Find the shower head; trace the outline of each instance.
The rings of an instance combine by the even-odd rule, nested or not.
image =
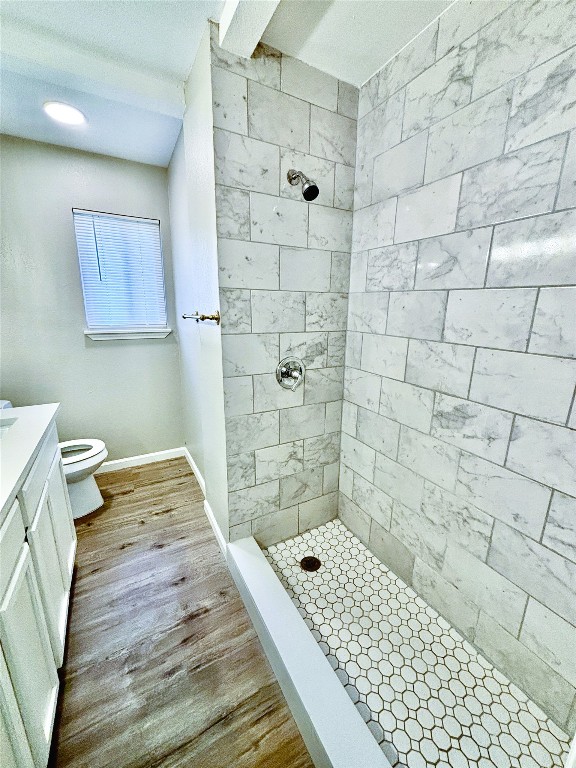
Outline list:
[[[310,201],[315,200],[319,193],[319,189],[315,182],[307,178],[302,172],[292,169],[290,169],[287,174],[288,181],[292,186],[302,183],[302,193],[305,200]]]

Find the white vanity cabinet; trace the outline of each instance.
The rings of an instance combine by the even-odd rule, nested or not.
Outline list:
[[[34,768],[34,762],[13,687],[4,655],[0,649],[0,767],[5,768]]]
[[[37,580],[28,544],[25,540],[23,524],[18,502],[15,502],[0,530],[0,556],[2,563],[1,579],[2,597],[0,604],[0,640],[29,746],[37,766],[45,765],[48,759],[52,727],[58,692],[58,676]]]
[[[0,696],[0,738],[6,742],[2,747],[2,768],[13,765],[19,768],[45,768],[48,760],[59,686],[57,671],[63,660],[68,608],[74,561],[76,539],[54,421],[57,406],[35,406],[11,411],[17,418],[11,430],[15,430],[21,418],[25,424],[28,411],[52,408],[32,415],[44,417],[43,427],[27,461],[22,457],[23,468],[18,474],[17,484],[9,489],[2,487],[2,516],[0,520],[0,673],[2,689]],[[3,436],[1,467],[9,475],[13,467],[3,453],[11,447]]]
[[[43,485],[29,477],[33,482],[25,484],[19,495],[24,519],[28,524],[26,536],[30,547],[31,555],[37,577],[50,639],[57,667],[62,666],[65,641],[70,587],[74,561],[76,537],[56,436],[50,436],[42,450],[50,457],[48,462],[42,454],[30,474],[40,471],[44,480]],[[44,472],[44,462],[50,465],[47,476]],[[41,488],[39,499],[36,491]]]

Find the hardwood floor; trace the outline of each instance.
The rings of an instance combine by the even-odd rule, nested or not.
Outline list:
[[[99,476],[98,481],[106,502],[104,507],[78,524],[77,570],[72,599],[66,662],[62,672],[61,695],[50,766],[63,768],[313,768],[313,764],[266,659],[204,514],[202,493],[185,459],[176,459]]]

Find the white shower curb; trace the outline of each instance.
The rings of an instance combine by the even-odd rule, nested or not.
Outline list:
[[[228,566],[316,768],[350,768],[357,765],[366,768],[392,768],[335,674],[323,653],[253,537],[249,537],[227,545]]]

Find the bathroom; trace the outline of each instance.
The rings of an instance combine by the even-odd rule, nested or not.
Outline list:
[[[33,604],[49,599],[41,529],[27,512],[46,496],[57,552],[64,552],[57,634],[41,616],[34,625],[47,648],[45,679],[18,645],[18,608],[11,565],[0,578],[1,764],[20,766],[360,766],[364,767],[576,766],[576,540],[576,5],[573,0],[183,2],[8,2],[2,3],[2,280],[1,397],[15,407],[2,409],[0,560],[16,546]],[[146,327],[90,327],[82,247],[84,222],[95,228],[122,224],[154,229],[159,316]],[[85,122],[77,126],[55,124],[41,109],[48,100],[76,106]],[[33,676],[46,681],[46,711],[34,699]]]

